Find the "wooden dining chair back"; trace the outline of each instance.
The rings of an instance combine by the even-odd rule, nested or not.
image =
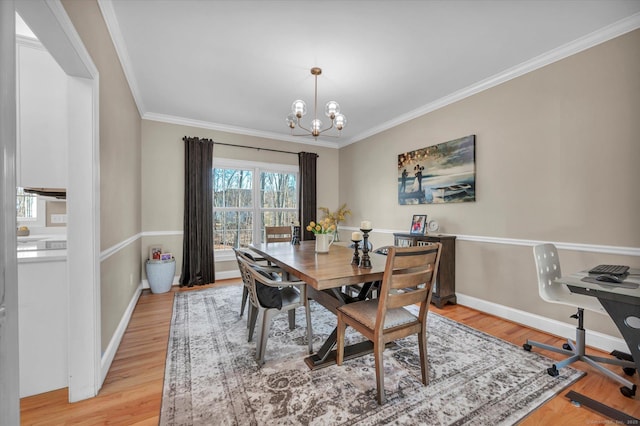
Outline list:
[[[337,350],[337,364],[342,365],[344,358],[344,341],[346,326],[349,325],[373,342],[374,350],[378,402],[381,406],[385,401],[383,357],[384,348],[387,343],[415,334],[418,338],[423,384],[428,385],[427,339],[427,315],[440,260],[441,250],[441,243],[433,243],[425,246],[413,247],[388,247],[386,264],[378,298],[348,304],[338,307]],[[408,311],[405,306],[419,304],[419,310],[417,316]]]
[[[280,313],[288,312],[289,318],[289,327],[292,331],[295,327],[295,310],[300,307],[305,308],[306,320],[306,331],[309,353],[313,353],[312,338],[312,330],[309,303],[306,290],[306,284],[302,281],[287,281],[271,279],[268,270],[258,265],[252,264],[242,257],[237,257],[244,282],[248,283],[249,300],[251,304],[249,324],[249,340],[251,342],[257,319],[259,320],[260,331],[256,348],[256,360],[261,366],[264,362],[267,342],[273,318]]]
[[[265,229],[265,243],[280,242],[291,242],[292,238],[292,230],[290,226],[266,226]]]

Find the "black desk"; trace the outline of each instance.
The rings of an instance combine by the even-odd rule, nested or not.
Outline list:
[[[556,282],[567,285],[571,292],[591,296],[597,298],[610,316],[621,333],[631,352],[639,375],[640,373],[640,269],[632,269],[628,271],[629,275],[624,281],[624,286],[611,283],[602,283],[588,282],[581,280],[590,275],[585,271],[559,278]]]

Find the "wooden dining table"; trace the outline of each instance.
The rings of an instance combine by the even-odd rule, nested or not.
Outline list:
[[[331,245],[328,253],[315,253],[315,241],[303,241],[299,244],[283,243],[266,243],[251,245],[252,249],[269,261],[278,266],[288,273],[307,283],[307,296],[337,315],[337,308],[342,305],[365,299],[372,284],[382,280],[386,262],[386,255],[369,252],[372,268],[362,268],[351,263],[355,249],[335,244]],[[305,358],[305,362],[312,370],[330,365],[335,363],[335,352],[334,347],[337,341],[337,327],[327,338],[317,353]],[[373,351],[372,342],[366,341],[345,347],[345,359],[356,357]],[[353,297],[342,291],[343,287],[354,284],[363,284],[358,296]]]

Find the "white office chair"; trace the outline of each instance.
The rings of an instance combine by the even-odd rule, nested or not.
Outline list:
[[[555,280],[561,277],[560,263],[556,247],[552,244],[542,244],[533,247],[537,272],[539,293],[540,297],[547,302],[564,304],[578,308],[578,312],[570,317],[578,320],[575,342],[570,339],[564,344],[562,349],[542,343],[529,340],[522,347],[529,352],[534,346],[558,353],[569,355],[569,357],[552,365],[547,371],[549,375],[554,376],[559,374],[558,370],[576,361],[583,361],[612,379],[624,385],[620,390],[622,394],[628,397],[635,395],[636,385],[597,363],[603,363],[621,366],[627,374],[632,375],[635,370],[635,364],[629,361],[611,358],[606,358],[585,354],[585,331],[583,327],[583,314],[585,309],[606,314],[606,310],[602,306],[596,297],[572,293],[565,285],[554,283]]]

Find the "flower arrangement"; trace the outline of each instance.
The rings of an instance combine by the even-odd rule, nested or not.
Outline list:
[[[315,234],[325,234],[334,233],[336,229],[336,225],[331,223],[330,219],[325,218],[324,220],[316,222],[312,221],[309,224],[306,228],[306,230],[314,233]]]
[[[323,212],[325,220],[329,218],[330,224],[335,224],[336,228],[339,224],[339,223],[345,220],[347,215],[352,215],[351,210],[347,208],[347,203],[343,203],[335,212],[331,212],[328,208],[324,207],[318,207]]]
[[[318,207],[323,212],[325,221],[328,221],[329,224],[333,226],[333,230],[335,237],[335,241],[339,241],[339,234],[337,230],[339,223],[345,220],[347,215],[352,215],[351,210],[347,208],[347,204],[343,203],[335,212],[331,212],[327,207]]]

